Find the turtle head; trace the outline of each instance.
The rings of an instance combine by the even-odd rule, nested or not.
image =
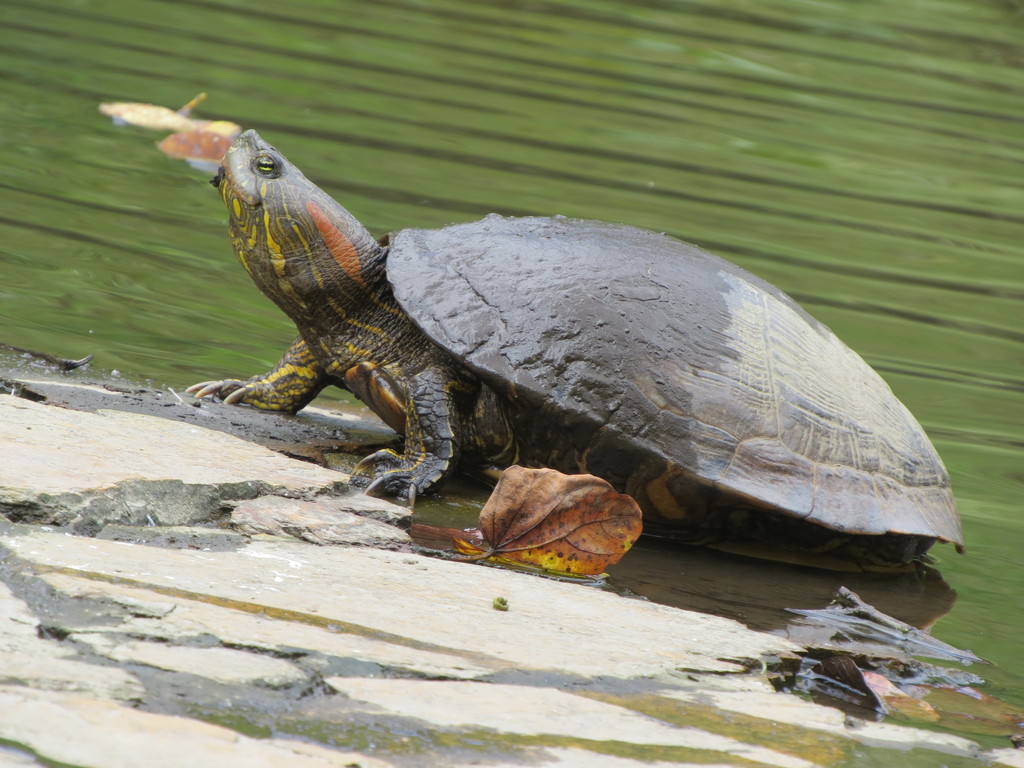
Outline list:
[[[234,201],[241,205],[256,208],[262,206],[265,198],[280,198],[290,186],[312,186],[302,173],[268,143],[262,139],[256,131],[250,129],[241,134],[229,148],[219,170],[211,182],[219,191],[230,209],[234,206]]]
[[[353,289],[366,284],[371,266],[380,261],[382,251],[368,231],[343,207],[317,186],[254,130],[247,130],[238,137],[229,149],[217,174],[211,181],[220,193],[228,209],[231,241],[236,255],[262,291],[297,321],[296,312],[303,312],[312,299],[326,291]]]

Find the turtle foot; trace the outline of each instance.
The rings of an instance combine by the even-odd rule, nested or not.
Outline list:
[[[404,501],[409,507],[413,506],[418,495],[435,487],[443,477],[445,464],[441,459],[428,455],[410,457],[401,455],[389,449],[383,449],[364,458],[353,469],[353,475],[372,475],[373,479],[363,491],[369,495],[391,496]]]

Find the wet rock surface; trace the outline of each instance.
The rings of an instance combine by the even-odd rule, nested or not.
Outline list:
[[[0,395],[0,507],[6,519],[0,528],[0,765],[127,766],[131,765],[380,766],[526,765],[607,767],[695,764],[801,766],[844,764],[866,754],[878,764],[900,764],[910,748],[947,765],[1024,764],[1013,750],[987,752],[968,739],[896,725],[863,721],[795,696],[774,692],[766,670],[802,647],[780,636],[753,631],[731,620],[628,598],[598,588],[424,556],[412,547],[404,530],[409,511],[349,489],[346,475],[257,446],[248,427],[239,428],[246,439],[222,431],[217,424],[237,418],[264,420],[262,443],[270,443],[273,424],[289,424],[323,447],[350,440],[344,416],[315,416],[307,421],[216,406],[195,407],[144,387],[125,394],[8,374],[6,395]],[[495,597],[506,598],[508,611],[494,610]]]

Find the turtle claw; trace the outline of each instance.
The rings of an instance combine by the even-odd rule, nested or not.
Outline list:
[[[219,391],[225,382],[220,379],[215,381],[207,381],[198,383],[186,388],[186,392],[192,394],[197,398],[202,398],[207,397]]]
[[[205,397],[217,390],[222,382],[220,381],[205,381],[190,386],[185,389],[186,393],[192,394],[197,398]]]
[[[384,483],[386,477],[382,476],[374,479],[366,487],[363,492],[367,495],[375,495],[376,491],[380,490]]]
[[[415,482],[409,473],[401,472],[394,472],[388,474],[384,474],[374,479],[363,491],[367,495],[376,496],[389,495],[405,501],[406,505],[410,507],[414,506],[417,493]]]
[[[230,380],[216,380],[201,382],[188,387],[185,391],[198,399],[212,396],[228,404],[237,404],[245,395],[247,390],[242,381]]]
[[[366,475],[371,473],[376,467],[376,458],[380,452],[379,451],[362,458],[353,468],[350,474],[357,475]],[[371,485],[375,485],[383,478],[376,478]]]
[[[247,393],[247,387],[239,387],[239,388],[231,392],[226,396],[222,398],[222,403],[230,405],[240,403]]]

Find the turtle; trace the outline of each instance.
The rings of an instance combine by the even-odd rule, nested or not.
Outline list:
[[[497,470],[515,464],[597,475],[638,500],[647,533],[741,550],[755,546],[855,564],[888,566],[919,562],[935,541],[953,542],[962,552],[963,534],[948,474],[921,426],[867,363],[781,290],[729,261],[670,236],[626,225],[561,217],[507,217],[495,214],[437,229],[404,229],[376,240],[362,224],[252,129],[233,142],[212,182],[226,202],[233,250],[258,287],[294,321],[299,335],[271,371],[251,378],[205,381],[188,388],[194,395],[294,414],[330,384],[349,390],[405,439],[400,449],[381,449],[359,462],[355,472],[372,476],[366,491],[409,499],[438,489],[457,470]]]

